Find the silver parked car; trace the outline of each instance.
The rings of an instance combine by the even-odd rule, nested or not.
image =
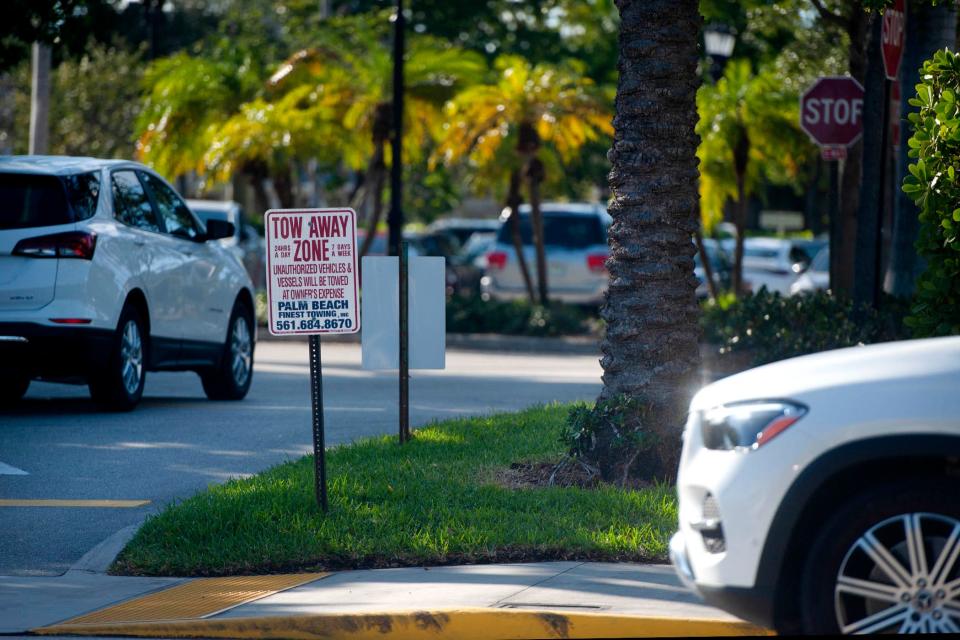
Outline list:
[[[255,228],[247,222],[239,203],[231,201],[201,200],[189,199],[186,204],[205,224],[212,219],[222,220],[233,224],[235,231],[233,236],[220,240],[221,244],[237,257],[245,267],[256,289],[263,289],[265,285],[265,241]]]
[[[544,203],[542,207],[544,222],[544,236],[548,275],[548,292],[551,299],[573,304],[597,305],[602,302],[608,278],[605,266],[608,255],[607,230],[612,220],[603,205],[580,203]],[[486,271],[480,283],[483,297],[498,300],[522,299],[527,295],[511,236],[510,222],[504,219],[494,244],[486,256]],[[536,257],[532,239],[532,230],[529,206],[521,206],[519,210],[524,256],[532,279],[536,284]]]

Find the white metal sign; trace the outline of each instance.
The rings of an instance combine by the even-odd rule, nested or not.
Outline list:
[[[408,312],[409,369],[445,369],[445,259],[441,257],[411,257],[409,261]],[[363,310],[364,326],[362,340],[362,365],[364,369],[379,369],[394,370],[399,368],[399,259],[395,257],[367,257],[362,258],[363,270]]]
[[[269,311],[269,330],[272,335],[351,333],[359,331],[356,214],[352,209],[280,209],[268,211],[265,216],[267,267],[267,299]]]

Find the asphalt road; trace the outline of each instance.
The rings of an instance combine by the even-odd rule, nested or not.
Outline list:
[[[149,373],[143,403],[131,414],[98,413],[83,387],[34,382],[22,404],[12,412],[0,413],[0,500],[150,500],[148,505],[136,508],[0,506],[0,575],[56,575],[65,572],[89,550],[121,529],[136,524],[172,500],[187,497],[210,484],[254,473],[277,463],[312,451],[307,343],[265,342],[258,344],[254,382],[247,399],[241,402],[211,402],[205,398],[195,373]],[[444,371],[414,371],[411,382],[411,423],[416,426],[434,419],[518,409],[542,402],[595,398],[600,388],[600,368],[596,356],[449,351]],[[397,431],[397,382],[395,372],[369,372],[361,369],[359,345],[327,344],[322,349],[327,444],[344,443],[363,436]]]

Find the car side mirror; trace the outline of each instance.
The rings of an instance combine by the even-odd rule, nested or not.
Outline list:
[[[235,226],[233,223],[221,220],[212,219],[207,221],[206,227],[207,229],[206,240],[212,240],[232,237],[235,232]]]

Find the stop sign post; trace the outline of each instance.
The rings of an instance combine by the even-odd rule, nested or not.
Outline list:
[[[835,283],[839,253],[839,245],[841,229],[839,210],[839,160],[846,158],[847,148],[858,141],[863,131],[864,89],[858,81],[849,77],[821,77],[802,94],[800,101],[800,126],[821,149],[823,159],[828,162],[829,170],[828,214],[830,227],[831,283]]]

